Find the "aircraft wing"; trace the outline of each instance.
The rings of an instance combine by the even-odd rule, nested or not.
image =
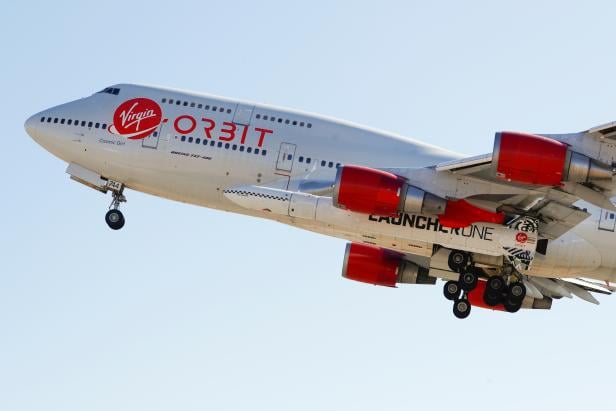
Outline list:
[[[560,179],[550,184],[541,184],[541,176],[534,181],[531,175],[526,182],[503,174],[499,168],[503,149],[496,144],[493,153],[441,163],[425,169],[385,169],[406,178],[410,184],[445,198],[458,199],[462,198],[479,207],[492,211],[502,211],[509,215],[529,216],[539,220],[539,237],[554,240],[590,216],[587,210],[576,206],[576,202],[583,200],[600,208],[616,212],[616,207],[609,198],[616,194],[616,182],[613,177],[616,169],[616,121],[578,133],[554,135],[530,135],[509,132],[497,133],[496,141],[502,139],[501,133],[513,140],[518,136],[525,142],[530,139],[528,151],[535,151],[520,159],[521,163],[530,160],[549,163],[554,160],[554,155],[547,153],[544,161],[542,153],[543,140],[548,141],[545,145],[549,148],[551,144],[562,151],[564,170]],[[540,139],[540,144],[534,148],[532,138]],[[543,169],[531,164],[532,169]],[[524,150],[517,147],[518,153]],[[528,176],[522,175],[522,180]]]

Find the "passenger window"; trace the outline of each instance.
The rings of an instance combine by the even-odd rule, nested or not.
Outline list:
[[[195,103],[193,101],[190,105],[190,107],[195,107]]]
[[[68,119],[67,124],[68,125],[72,125],[72,119]]]
[[[231,109],[227,109],[226,113],[227,111],[227,114],[230,114],[232,110]]]
[[[256,118],[259,119],[261,118],[261,115],[260,114],[256,114]]]
[[[331,168],[333,167],[333,162],[330,161],[328,164],[328,167]]]
[[[54,118],[54,124],[58,123],[58,118]]]
[[[293,121],[292,124],[294,126],[298,125],[297,124],[297,121]]]
[[[192,143],[193,141],[193,137],[189,137],[188,140],[189,143]]]
[[[210,146],[215,146],[215,142],[213,139],[210,143]],[[205,139],[204,142],[205,144]]]
[[[290,120],[288,119],[286,119],[285,122],[285,124],[290,124]]]
[[[288,161],[292,160],[293,156],[290,154],[287,155],[287,159]]]
[[[303,162],[304,159],[303,156],[301,156],[298,158],[299,162]]]
[[[232,150],[237,150],[237,146],[235,143],[232,147]]]
[[[188,102],[184,101],[186,102],[183,102],[183,106],[188,106]]]
[[[186,136],[181,136],[181,141],[184,142],[186,141]]]
[[[304,122],[300,122],[300,127],[304,127],[305,123]]]
[[[309,164],[311,163],[311,158],[306,158],[306,163]]]
[[[325,167],[326,163],[326,161],[322,160],[321,162],[321,166],[324,167]]]
[[[248,152],[246,153],[251,153],[252,152],[252,148],[250,147],[248,147],[246,151]]]
[[[222,107],[220,107],[219,111],[222,112],[224,112],[224,108]]]
[[[40,122],[44,122],[45,121],[45,117],[41,117],[41,118]]]
[[[52,120],[53,119],[49,117],[48,119],[47,117],[47,123],[50,123]]]
[[[102,129],[105,130],[107,127],[106,123],[103,123],[102,125]]]
[[[95,123],[95,128],[99,129],[98,128],[100,127],[100,123]]]
[[[244,152],[245,147],[244,146],[240,146],[240,151],[239,149],[240,152]]]
[[[82,121],[81,124],[82,127],[85,127],[86,125],[86,121]]]
[[[218,146],[217,144],[218,148],[222,147],[222,142],[218,142]]]
[[[177,102],[176,100],[176,105],[181,105],[181,101],[179,99]]]
[[[230,145],[231,144],[227,143],[225,145],[225,149],[229,149]]]
[[[169,99],[169,104],[173,104],[174,102],[174,100],[173,99]]]
[[[254,149],[254,154],[258,154],[257,155],[259,154],[259,149],[257,148]]]
[[[162,103],[166,103],[166,98],[163,98],[162,101]]]
[[[203,105],[201,104],[202,103],[198,104],[197,108],[200,109],[202,109]]]
[[[264,157],[267,153],[267,150],[264,149],[264,151],[263,149],[261,153]]]
[[[93,122],[88,122],[88,127],[91,128],[93,124]]]
[[[310,124],[309,122],[307,125],[307,128],[311,128],[312,126],[311,122]]]
[[[196,144],[200,144],[201,143],[201,139],[199,138],[196,139]]]

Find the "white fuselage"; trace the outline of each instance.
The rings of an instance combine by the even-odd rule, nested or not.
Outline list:
[[[103,92],[38,113],[25,123],[29,133],[41,145],[66,162],[76,164],[133,189],[166,198],[207,207],[272,219],[305,229],[353,241],[364,242],[428,257],[446,232],[440,229],[435,216],[428,216],[419,224],[358,214],[340,224],[333,220],[304,219],[240,207],[227,199],[222,191],[231,187],[247,185],[259,185],[293,191],[304,180],[333,182],[338,165],[353,164],[379,168],[425,167],[464,156],[400,136],[317,115],[201,94],[161,88],[123,84],[112,87],[118,92]],[[604,280],[614,280],[616,276],[616,255],[613,251],[614,233],[614,215],[582,203],[592,213],[591,217],[560,238],[549,243],[547,255],[536,258],[532,268],[533,275],[552,277],[584,276]],[[144,139],[129,139],[109,131],[114,113],[120,104],[133,98],[146,98],[157,102],[162,112],[163,121],[153,134]]]

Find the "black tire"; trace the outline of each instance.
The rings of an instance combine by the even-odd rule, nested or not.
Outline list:
[[[520,310],[522,302],[511,301],[509,298],[506,298],[503,303],[504,307],[507,312],[514,313]]]
[[[491,307],[497,306],[497,305],[501,303],[503,299],[502,295],[485,292],[483,296],[483,299],[486,304],[487,305]]]
[[[467,265],[469,261],[469,257],[467,253],[460,251],[456,250],[452,250],[449,255],[448,260],[448,264],[450,269],[455,272],[460,272]]]
[[[105,216],[105,220],[108,226],[113,230],[118,230],[123,227],[125,223],[125,219],[122,213],[119,210],[113,209],[107,212]]]
[[[486,286],[486,293],[496,295],[500,295],[506,291],[506,287],[505,280],[500,276],[493,276],[488,278]]]
[[[447,281],[444,286],[443,289],[443,293],[446,299],[453,301],[458,299],[462,291],[460,286],[458,282],[454,281]]]
[[[477,285],[479,278],[477,273],[475,269],[471,268],[466,270],[462,270],[459,278],[459,282],[461,287],[464,291],[469,292],[475,289]]]
[[[456,317],[460,319],[464,319],[468,317],[470,315],[471,309],[471,304],[465,299],[458,299],[454,301],[453,308],[453,312]]]
[[[510,285],[508,292],[507,299],[514,303],[521,303],[524,299],[526,295],[526,289],[525,285],[521,282],[517,282]]]

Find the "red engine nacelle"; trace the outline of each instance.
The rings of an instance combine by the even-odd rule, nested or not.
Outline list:
[[[444,213],[448,201],[407,184],[404,179],[391,173],[362,166],[347,165],[339,168],[336,177],[334,185],[333,204],[336,207],[356,212],[384,216],[395,216],[402,212],[436,214]]]
[[[342,166],[338,170],[334,187],[333,204],[337,207],[361,213],[391,216],[398,214],[400,208],[402,189],[405,184],[403,179],[393,174],[384,171],[358,166]]]
[[[563,181],[584,182],[595,180],[606,180],[611,179],[613,174],[610,166],[598,162],[584,155],[569,150],[566,144],[547,137],[517,132],[498,132],[495,138],[492,163],[495,169],[496,176],[511,181],[528,184],[551,186],[559,186]]]
[[[436,278],[428,277],[428,270],[413,263],[403,259],[403,254],[390,250],[370,245],[355,243],[348,243],[345,252],[342,272],[342,276],[348,279],[371,284],[391,287],[395,287],[397,283],[422,284],[435,284]]]

